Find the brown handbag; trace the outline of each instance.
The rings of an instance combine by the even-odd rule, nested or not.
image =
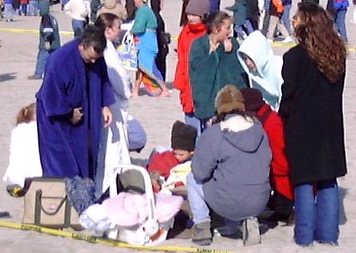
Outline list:
[[[61,178],[33,178],[30,186],[24,197],[24,213],[22,222],[26,224],[34,224],[39,226],[55,228],[66,228],[71,227],[75,229],[80,229],[81,227],[79,223],[79,216],[77,212],[70,204],[66,194],[65,185],[65,180]]]

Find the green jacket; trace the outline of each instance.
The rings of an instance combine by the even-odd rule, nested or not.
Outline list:
[[[218,47],[216,51],[209,54],[209,41],[208,34],[197,39],[193,42],[190,50],[189,63],[189,72],[195,111],[195,117],[202,119],[207,119],[215,115],[216,109],[214,103],[216,95],[220,89],[227,84],[231,84],[235,85],[239,88],[248,87],[248,80],[247,75],[240,64],[237,57],[237,52],[239,45],[236,39],[232,39],[233,43],[233,48],[232,52],[226,53],[222,44]]]
[[[157,29],[157,20],[155,15],[151,8],[146,4],[144,4],[144,5],[136,10],[135,19],[135,21],[131,31],[134,35],[145,33],[146,29],[150,29],[155,30]]]

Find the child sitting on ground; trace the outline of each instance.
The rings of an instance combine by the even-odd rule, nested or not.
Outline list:
[[[22,108],[17,115],[16,126],[12,131],[11,136],[10,149],[9,164],[5,174],[3,177],[3,181],[8,185],[19,185],[20,187],[24,186],[25,179],[31,177],[38,177],[42,176],[42,171],[39,154],[38,143],[36,117],[36,103],[31,103],[31,104]]]
[[[194,153],[197,131],[194,127],[190,126],[179,121],[176,121],[173,125],[171,135],[171,148],[173,149],[167,151],[154,153],[149,160],[147,168],[153,180],[154,191],[157,192],[161,190],[162,186],[160,180],[161,177],[164,182],[169,182],[171,186],[168,188],[174,188],[180,186],[185,185],[185,176],[190,170],[190,160]],[[172,173],[172,169],[174,169],[174,176]]]

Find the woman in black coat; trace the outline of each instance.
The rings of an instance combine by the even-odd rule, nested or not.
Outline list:
[[[311,245],[314,240],[324,243],[337,244],[339,232],[339,203],[338,188],[336,178],[346,175],[346,168],[342,100],[345,76],[345,68],[346,50],[342,41],[333,28],[333,22],[323,8],[313,3],[300,3],[296,14],[293,19],[293,24],[298,45],[289,50],[283,57],[284,62],[282,72],[284,83],[282,87],[282,98],[279,111],[285,125],[286,151],[292,174],[292,180],[295,186],[295,201],[296,221],[294,233],[294,238],[297,244],[305,246]]]

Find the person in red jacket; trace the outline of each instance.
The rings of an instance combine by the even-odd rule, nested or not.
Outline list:
[[[274,213],[266,219],[272,222],[281,221],[287,222],[293,210],[293,193],[294,189],[291,181],[290,168],[289,168],[285,152],[285,145],[283,124],[281,119],[277,112],[273,111],[269,105],[263,101],[261,92],[257,89],[251,88],[244,88],[240,90],[245,100],[246,111],[253,112],[260,121],[269,139],[270,147],[272,151],[272,156],[270,176],[270,183],[273,191],[270,199],[269,206],[274,212]]]
[[[185,122],[188,124],[200,129],[200,121],[194,117],[194,109],[192,96],[192,92],[190,83],[189,70],[189,65],[188,67],[190,49],[192,42],[196,39],[206,34],[207,30],[206,24],[204,22],[205,18],[209,11],[209,0],[190,0],[186,7],[185,11],[187,15],[188,23],[184,25],[180,33],[178,40],[178,46],[177,50],[178,56],[178,60],[176,68],[175,76],[173,84],[174,88],[180,91],[180,99],[183,111],[185,115]]]

